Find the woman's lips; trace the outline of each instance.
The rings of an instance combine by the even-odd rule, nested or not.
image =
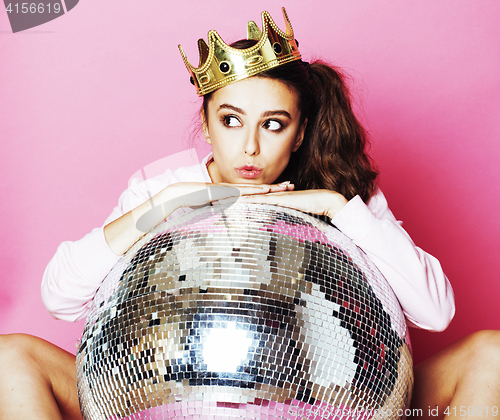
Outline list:
[[[259,168],[251,165],[244,165],[239,167],[235,168],[236,172],[242,177],[246,179],[253,179],[257,177],[262,173],[262,169]]]

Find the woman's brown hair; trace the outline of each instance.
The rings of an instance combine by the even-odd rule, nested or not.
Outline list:
[[[366,152],[366,132],[357,119],[352,109],[350,95],[342,74],[339,70],[319,61],[310,64],[299,60],[282,65],[260,73],[255,77],[266,77],[281,81],[297,94],[301,113],[301,122],[308,121],[302,144],[298,150],[292,154],[288,166],[276,182],[288,180],[295,185],[295,190],[318,189],[327,189],[339,192],[348,200],[358,195],[367,203],[376,188],[375,180],[378,174]],[[252,40],[243,40],[232,43],[232,47],[241,49],[250,47],[256,42]],[[211,93],[204,96],[203,108],[206,116]]]

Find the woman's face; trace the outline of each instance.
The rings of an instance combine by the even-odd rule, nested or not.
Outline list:
[[[301,124],[297,95],[282,82],[268,78],[251,77],[222,88],[214,92],[207,106],[207,115],[203,117],[203,130],[208,143],[212,145],[214,160],[208,167],[213,182],[256,184],[272,184],[286,168],[292,152],[296,151],[302,142],[306,123]]]

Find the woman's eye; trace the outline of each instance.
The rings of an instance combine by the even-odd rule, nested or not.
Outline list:
[[[241,124],[239,120],[236,116],[230,115],[226,115],[228,116],[224,116],[222,119],[223,124],[227,127],[237,127],[241,126]]]
[[[272,131],[280,131],[283,127],[283,126],[279,121],[273,120],[269,120],[264,123],[264,128],[265,128]]]

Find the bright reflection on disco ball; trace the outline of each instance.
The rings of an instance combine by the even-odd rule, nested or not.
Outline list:
[[[157,227],[133,246],[109,273],[94,299],[77,355],[77,378],[80,403],[85,419],[307,419],[403,419],[411,397],[413,374],[409,339],[403,313],[389,285],[362,251],[347,237],[330,225],[300,212],[268,205],[237,204],[229,207],[217,206],[199,209]]]
[[[247,336],[246,330],[236,330],[236,322],[227,322],[227,328],[211,329],[204,344],[202,352],[202,357],[207,366],[207,371],[216,372],[227,372],[236,373],[238,368],[246,359],[249,349],[252,344],[253,340]]]

